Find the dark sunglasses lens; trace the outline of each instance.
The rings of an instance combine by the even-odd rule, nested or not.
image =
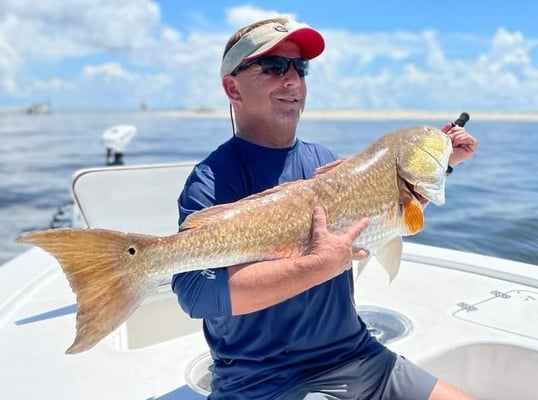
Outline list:
[[[294,62],[294,66],[296,70],[300,77],[304,77],[308,74],[309,62],[308,60],[302,58],[298,58],[293,60]]]
[[[287,59],[282,57],[268,57],[260,59],[260,64],[263,73],[270,73],[274,74],[281,75],[285,74],[288,68],[289,64]]]
[[[308,60],[302,58],[290,59],[284,57],[278,56],[270,57],[263,58],[259,60],[259,64],[261,67],[263,73],[270,73],[278,75],[284,75],[288,70],[291,63],[293,63],[296,70],[299,76],[302,77],[306,76],[308,72]]]

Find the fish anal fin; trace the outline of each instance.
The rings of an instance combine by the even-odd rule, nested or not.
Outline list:
[[[144,247],[158,239],[150,236],[123,233],[101,229],[78,229],[64,228],[29,233],[18,236],[17,241],[33,244],[48,252],[57,259],[77,299],[76,337],[72,345],[65,352],[71,354],[88,350],[121,325],[140,304],[153,287],[149,287],[149,277],[142,276],[141,269],[135,265],[141,261],[135,258],[143,257]]]
[[[389,276],[391,282],[396,276],[398,274],[401,262],[403,247],[403,243],[401,237],[398,236],[385,245],[377,251],[375,255],[377,260],[387,273]]]
[[[403,211],[403,219],[405,226],[407,230],[407,234],[412,235],[418,233],[424,229],[424,219],[423,210],[420,204],[415,200],[409,200],[404,204]]]

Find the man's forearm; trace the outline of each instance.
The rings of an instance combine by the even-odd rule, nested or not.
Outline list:
[[[286,300],[334,277],[335,273],[323,265],[321,260],[314,255],[303,256],[241,265],[228,268],[232,315],[240,315],[258,311]]]

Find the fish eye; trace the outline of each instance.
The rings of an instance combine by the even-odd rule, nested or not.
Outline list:
[[[128,249],[128,253],[132,255],[136,254],[136,249],[133,247],[129,247]]]

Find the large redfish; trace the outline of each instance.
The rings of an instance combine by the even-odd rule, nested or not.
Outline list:
[[[329,230],[338,231],[363,217],[369,217],[370,224],[354,243],[354,247],[368,250],[387,271],[392,279],[398,271],[402,252],[402,236],[415,234],[423,229],[423,208],[428,201],[441,206],[444,202],[445,174],[452,148],[449,138],[440,130],[429,127],[413,127],[394,132],[381,137],[355,156],[329,164],[319,169],[311,179],[289,182],[233,203],[211,207],[190,215],[182,225],[182,232],[169,236],[160,237],[98,229],[57,229],[23,234],[16,240],[37,245],[53,255],[58,260],[77,298],[76,338],[66,353],[77,353],[89,349],[118,327],[158,285],[168,282],[174,273],[223,267],[256,261],[298,256],[309,250],[313,209],[317,204],[326,210]]]

